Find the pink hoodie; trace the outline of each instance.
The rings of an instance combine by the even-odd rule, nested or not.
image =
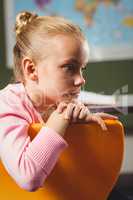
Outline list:
[[[37,111],[33,106],[31,102],[26,94],[24,86],[20,82],[15,84],[10,84],[6,87],[0,91],[0,157],[6,169],[20,187],[29,191],[33,191],[37,189],[42,186],[45,180],[55,165],[61,153],[68,145],[64,139],[57,133],[53,130],[47,127],[43,127],[34,139],[31,141],[28,135],[28,126],[32,123],[43,122],[41,115]]]

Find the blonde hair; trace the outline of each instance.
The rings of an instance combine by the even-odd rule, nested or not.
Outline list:
[[[72,35],[72,36],[80,38],[84,40],[85,39],[83,34],[79,26],[75,25],[69,21],[61,17],[49,16],[39,16],[36,14],[29,12],[25,11],[20,13],[16,16],[15,33],[16,31],[16,43],[13,50],[14,56],[14,74],[16,81],[23,81],[23,71],[21,65],[22,58],[25,56],[29,56],[32,59],[36,61],[38,57],[39,50],[39,37],[43,39],[44,40],[48,38],[50,36],[55,36],[61,34]],[[37,43],[34,42],[36,38],[37,38]]]

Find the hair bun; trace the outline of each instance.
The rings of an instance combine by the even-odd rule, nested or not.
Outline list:
[[[16,21],[15,28],[16,36],[21,33],[26,26],[30,23],[32,23],[30,22],[38,16],[37,14],[25,11],[22,12],[20,12],[16,17]]]

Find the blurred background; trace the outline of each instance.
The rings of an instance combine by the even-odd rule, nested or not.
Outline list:
[[[80,0],[61,0],[57,1],[47,0],[29,0],[28,2],[24,0],[15,1],[0,0],[0,90],[11,81],[12,75],[12,68],[13,64],[12,57],[12,48],[14,43],[13,26],[15,22],[15,15],[22,10],[28,10],[37,12],[39,14],[63,15],[65,17],[69,18],[74,22],[80,25],[87,37],[91,48],[91,57],[86,71],[85,72],[86,80],[85,90],[106,95],[113,95],[117,93],[126,95],[133,94],[133,1],[129,0],[91,0],[86,1]],[[133,109],[128,109],[128,113],[117,112],[117,114],[124,125],[126,137],[125,142],[125,156],[121,174],[116,186],[121,189],[133,194],[133,158],[132,154],[133,150]],[[65,7],[66,12],[63,11]],[[122,89],[126,87],[126,90]],[[133,101],[131,106],[132,108]]]

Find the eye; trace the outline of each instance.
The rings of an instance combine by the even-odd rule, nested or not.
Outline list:
[[[70,72],[71,72],[71,73],[76,71],[77,69],[76,65],[74,64],[65,64],[63,67],[65,71]]]

